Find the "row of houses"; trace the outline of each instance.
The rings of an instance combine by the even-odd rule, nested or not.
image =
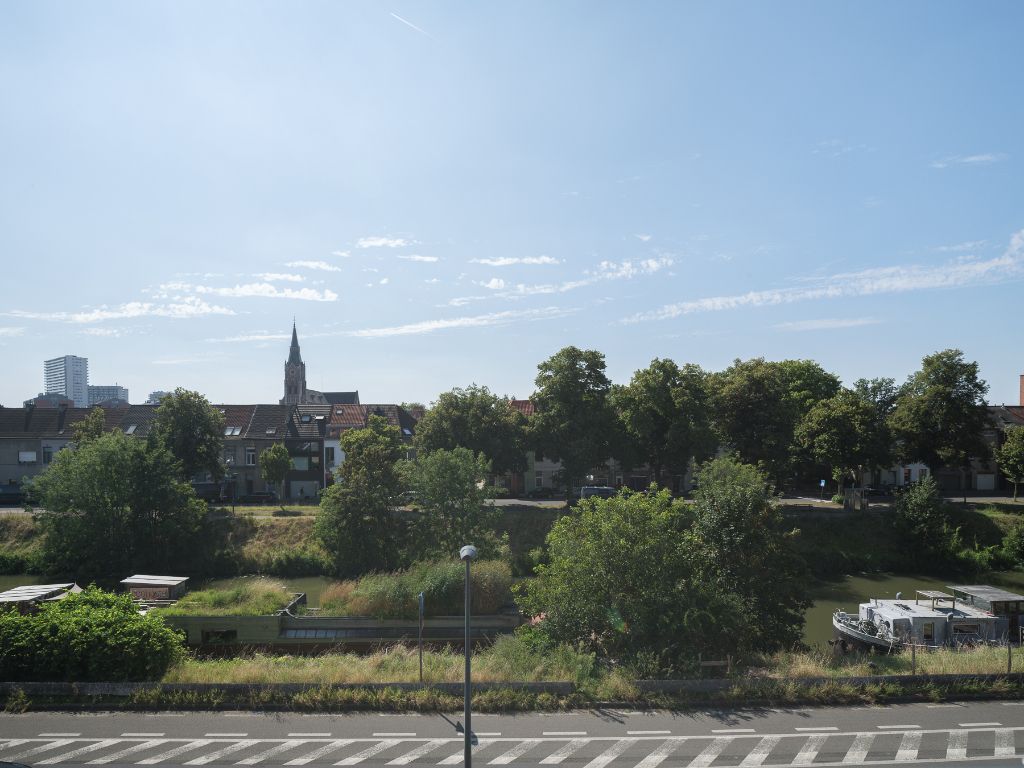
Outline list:
[[[333,481],[333,474],[345,458],[340,446],[340,436],[345,430],[365,427],[373,414],[382,417],[399,430],[411,458],[416,419],[399,405],[350,403],[339,405],[281,404],[215,405],[224,418],[223,461],[226,472],[225,480],[217,486],[217,495],[228,499],[275,491],[284,499],[315,499],[320,491]],[[0,408],[0,482],[12,487],[44,471],[58,452],[73,441],[73,426],[86,417],[90,409],[69,407],[43,408],[29,406],[20,408]],[[144,439],[150,433],[157,405],[124,405],[104,410],[105,429]],[[281,489],[270,489],[260,476],[258,458],[260,452],[276,443],[283,443],[291,454],[293,467]]]

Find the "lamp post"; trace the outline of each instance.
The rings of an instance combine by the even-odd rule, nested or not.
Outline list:
[[[477,555],[477,549],[471,545],[461,547],[460,558],[465,564],[465,604],[464,608],[465,618],[464,650],[465,656],[464,691],[464,768],[471,768],[471,658],[470,621],[470,563]]]

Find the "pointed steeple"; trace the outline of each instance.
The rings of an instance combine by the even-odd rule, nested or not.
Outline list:
[[[293,330],[289,355],[288,364],[293,365],[298,365],[302,363],[295,322],[293,318]]]

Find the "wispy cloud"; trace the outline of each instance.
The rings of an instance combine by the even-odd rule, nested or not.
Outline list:
[[[1005,160],[1008,156],[1002,153],[979,153],[981,154],[963,155],[951,155],[934,161],[930,164],[932,168],[943,169],[953,166],[971,166],[988,165]]]
[[[425,279],[424,282],[428,284],[436,284],[440,282],[439,278],[434,277],[434,278]]]
[[[428,320],[410,324],[388,327],[363,329],[345,332],[344,335],[356,337],[375,338],[408,335],[418,335],[451,329],[504,325],[516,322],[545,320],[563,317],[576,311],[555,307],[549,307],[544,309],[513,311],[507,311],[467,317]]]
[[[388,12],[390,16],[421,34],[431,39],[435,39],[429,33],[412,23],[398,15],[392,12]]]
[[[636,234],[633,236],[645,243],[651,240],[652,236],[649,234]]]
[[[381,285],[385,285],[389,284],[390,280],[390,278],[386,277],[380,279],[378,284]]]
[[[559,260],[549,256],[543,255],[535,257],[500,257],[492,258],[472,259],[470,263],[477,263],[493,267],[502,267],[516,265],[555,265],[561,263]]]
[[[342,272],[341,268],[323,261],[318,261],[300,260],[286,263],[285,266],[296,268],[304,268],[308,269],[332,272]],[[340,252],[334,252],[334,255],[341,255]]]
[[[0,313],[4,316],[80,324],[87,324],[112,320],[129,319],[144,317],[162,317],[180,319],[203,317],[214,315],[235,315],[234,311],[226,307],[210,304],[195,296],[177,298],[164,304],[149,302],[130,302],[112,307],[105,305],[93,309],[76,312],[36,312],[16,310]]]
[[[843,329],[878,324],[879,320],[872,318],[828,318],[786,322],[771,326],[778,330],[794,332]]]
[[[650,312],[640,313],[624,319],[625,323],[676,318],[683,315],[751,307],[784,305],[813,300],[885,294],[989,284],[1024,277],[1024,229],[1012,236],[1010,244],[1002,256],[987,260],[959,259],[937,266],[910,265],[875,268],[804,280],[795,286],[704,298],[670,304]]]
[[[7,327],[0,327],[0,337],[4,337],[9,338],[22,336],[24,332],[24,327],[17,327],[9,326]]]
[[[173,283],[160,287],[165,290],[170,291],[186,292],[230,298],[275,298],[324,302],[332,302],[337,300],[338,294],[328,289],[320,290],[306,287],[297,289],[288,287],[279,287],[267,282],[239,284],[233,286],[222,287],[181,283]]]
[[[976,250],[987,245],[987,240],[978,240],[976,241],[968,241],[956,244],[939,246],[934,250],[941,252],[964,252]]]
[[[381,236],[362,237],[356,242],[357,247],[364,249],[369,248],[383,247],[394,248],[405,247],[416,242],[404,238]]]
[[[351,255],[349,251],[336,250],[331,252],[331,255],[340,258],[349,258]],[[317,263],[322,263],[321,261]]]
[[[85,335],[100,337],[118,337],[122,336],[122,332],[120,329],[101,327],[87,327],[78,332]]]
[[[811,154],[838,157],[856,152],[865,152],[870,151],[870,147],[865,144],[856,144],[848,142],[842,139],[828,139],[830,140],[819,141],[811,151]]]
[[[265,281],[276,282],[301,282],[305,280],[304,276],[296,274],[276,273],[258,273],[253,276]]]
[[[413,254],[414,255],[398,255],[399,259],[407,260],[416,262],[433,263],[440,261],[438,256],[433,256]]]
[[[505,288],[506,284],[504,280],[499,278],[492,278],[490,281],[478,283],[483,287],[492,290],[501,290]]]
[[[210,338],[205,340],[210,343],[240,343],[257,342],[284,341],[290,339],[290,334],[282,333],[253,333],[221,338]],[[304,334],[304,338],[309,336],[309,334]]]

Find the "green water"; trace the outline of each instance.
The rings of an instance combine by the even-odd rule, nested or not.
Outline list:
[[[825,645],[833,636],[831,617],[836,609],[841,608],[856,615],[860,603],[868,602],[871,598],[894,599],[897,591],[901,592],[904,599],[913,599],[915,590],[946,590],[950,584],[980,583],[989,584],[1013,591],[1024,592],[1024,571],[994,572],[965,581],[960,578],[952,577],[944,579],[917,575],[871,574],[850,575],[837,582],[821,582],[812,586],[811,593],[815,603],[805,612],[804,641],[809,645]]]
[[[44,583],[42,577],[31,575],[0,575],[0,592],[8,590],[16,587]]]

